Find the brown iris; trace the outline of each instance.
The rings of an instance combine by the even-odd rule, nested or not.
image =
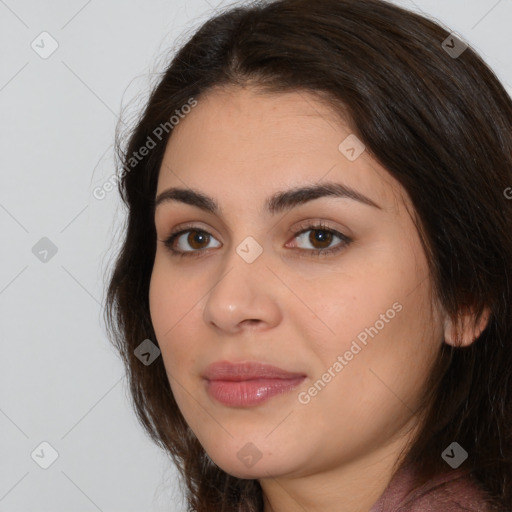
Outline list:
[[[309,236],[309,240],[312,245],[315,246],[315,243],[319,243],[325,244],[318,248],[323,248],[327,247],[331,244],[332,240],[333,233],[332,233],[327,230],[319,229],[312,229]],[[315,232],[320,234],[320,236],[314,234]]]
[[[195,245],[196,243],[201,244],[201,240],[204,244],[205,240],[207,245],[209,241],[209,235],[203,231],[197,230],[190,230],[190,231],[187,237],[187,242],[191,245],[189,246],[195,249],[201,249],[204,247],[200,246],[199,247]]]

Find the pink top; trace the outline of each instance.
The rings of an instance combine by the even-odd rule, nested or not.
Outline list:
[[[414,467],[407,467],[397,472],[381,496],[369,512],[490,512],[490,508],[486,504],[483,492],[473,478],[468,474],[470,470],[457,469],[441,476],[436,477],[415,490],[411,491],[413,483]]]

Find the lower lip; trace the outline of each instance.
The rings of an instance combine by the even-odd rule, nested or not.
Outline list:
[[[277,395],[285,393],[290,391],[299,385],[306,377],[297,377],[299,378],[287,379],[265,378],[243,381],[224,381],[218,380],[206,382],[208,394],[224,405],[236,407],[250,407],[264,402]]]

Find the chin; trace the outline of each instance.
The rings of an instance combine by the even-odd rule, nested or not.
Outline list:
[[[290,461],[283,465],[283,455],[271,455],[254,452],[252,456],[250,453],[252,448],[246,446],[233,455],[235,457],[226,458],[224,453],[224,457],[218,457],[210,456],[214,463],[218,466],[225,472],[237,478],[246,479],[257,479],[274,477],[289,473],[291,470],[290,465]]]
[[[234,467],[233,465],[223,466],[219,466],[224,471],[228,474],[234,477],[241,479],[258,479],[268,477],[270,472],[266,473],[260,469],[258,470],[255,468],[243,470],[238,466]]]

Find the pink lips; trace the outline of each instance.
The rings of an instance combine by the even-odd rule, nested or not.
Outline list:
[[[206,381],[206,387],[209,395],[224,405],[236,407],[247,407],[259,404],[276,395],[290,391],[303,381],[306,376],[300,373],[292,373],[271,365],[254,362],[239,363],[235,364],[228,361],[222,361],[209,365],[203,375]]]

